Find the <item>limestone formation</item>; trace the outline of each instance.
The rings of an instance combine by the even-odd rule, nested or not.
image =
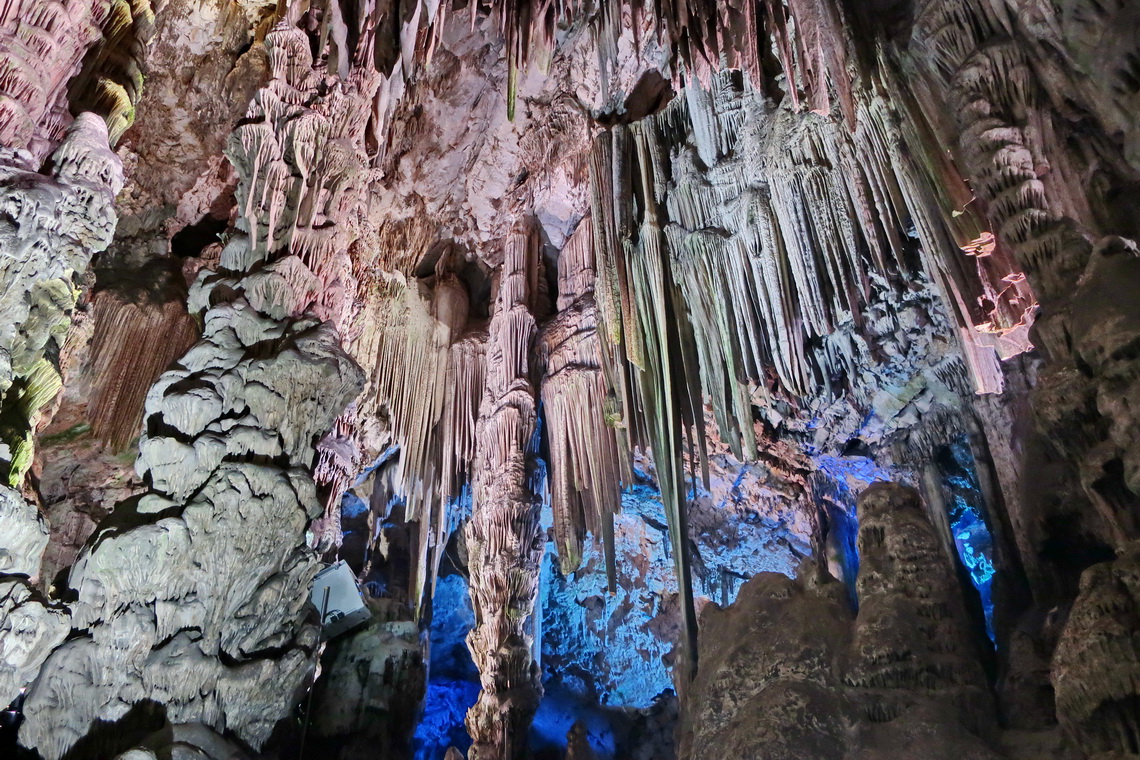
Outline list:
[[[1057,716],[1064,730],[1083,751],[1094,757],[1132,756],[1140,753],[1140,727],[1137,722],[1138,680],[1140,673],[1140,650],[1137,646],[1138,580],[1139,545],[1132,543],[1125,547],[1116,561],[1093,566],[1082,574],[1080,593],[1075,601],[1053,658],[1052,679],[1057,699]]]
[[[535,457],[536,394],[531,380],[530,351],[536,332],[533,314],[539,270],[534,236],[523,221],[507,240],[495,309],[488,331],[486,388],[480,405],[473,470],[473,513],[465,530],[468,549],[472,600],[477,620],[467,642],[480,675],[481,693],[465,719],[474,743],[471,760],[524,757],[526,731],[543,691],[532,652],[534,637],[531,631],[544,543],[539,522],[541,504],[535,490]]]
[[[60,645],[70,630],[68,610],[58,603],[52,603],[31,586],[28,579],[38,574],[42,555],[47,543],[46,525],[34,506],[13,491],[0,487],[0,525],[5,546],[0,551],[0,674],[0,702],[11,703],[38,674],[41,665],[53,649]]]
[[[992,708],[953,570],[913,489],[877,482],[859,497],[859,539],[858,612],[853,612],[843,586],[807,564],[796,581],[777,574],[761,574],[744,586],[736,603],[727,609],[707,608],[702,618],[701,657],[697,675],[685,697],[680,752],[682,758],[713,758],[736,755],[758,758],[854,758],[880,760],[920,757],[991,760],[1001,756],[986,744],[992,740]]]
[[[321,755],[453,758],[471,739],[470,757],[687,758],[1111,758],[1140,754],[1134,675],[1136,541],[1140,538],[1139,323],[1140,13],[1132,0],[695,0],[686,3],[387,0],[0,0],[0,708],[0,755],[16,745],[43,758],[290,757],[303,735]],[[332,642],[319,639],[307,597],[320,561],[346,560],[382,619]]]
[[[247,133],[260,133],[271,146],[304,115],[255,108],[256,115],[232,140],[234,161],[244,180],[238,196],[249,201],[221,264],[232,278],[203,276],[197,286],[205,309],[202,339],[150,388],[136,468],[150,490],[121,505],[83,551],[69,577],[78,597],[72,623],[81,634],[54,652],[28,698],[20,740],[46,757],[60,758],[100,720],[123,723],[112,744],[129,742],[140,729],[130,721],[134,706],[158,702],[171,723],[200,723],[231,732],[249,746],[259,748],[290,709],[308,672],[315,631],[305,624],[308,588],[318,566],[305,541],[306,526],[321,511],[309,470],[314,464],[317,441],[361,387],[360,370],[340,348],[336,330],[307,313],[312,297],[286,288],[264,289],[261,262],[280,253],[272,241],[286,204],[289,165],[250,146]],[[274,88],[294,87],[306,71],[308,53],[286,29],[268,38],[274,77],[258,103],[273,103]],[[293,166],[305,169],[298,142]]]
[[[41,408],[55,396],[61,385],[59,370],[50,357],[59,352],[78,293],[77,285],[95,253],[109,245],[115,228],[114,197],[122,186],[121,163],[108,147],[105,123],[92,114],[80,115],[53,156],[50,177],[31,170],[9,155],[2,168],[4,218],[0,232],[0,323],[5,324],[0,336],[0,473],[8,486],[19,486],[32,461],[34,445],[33,435]]]
[[[0,486],[0,527],[3,531],[3,544],[0,548],[0,575],[21,575],[31,579],[39,575],[41,558],[48,543],[48,526],[35,505],[24,498],[17,491]]]

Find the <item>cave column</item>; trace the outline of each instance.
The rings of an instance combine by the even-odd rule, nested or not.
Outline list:
[[[545,536],[540,526],[541,502],[534,490],[536,457],[533,444],[536,421],[536,391],[531,378],[531,349],[537,332],[532,307],[538,272],[536,240],[527,224],[521,222],[507,239],[494,312],[489,327],[487,378],[476,430],[477,451],[473,467],[473,512],[466,531],[470,573],[470,590],[477,623],[466,639],[480,674],[482,690],[475,706],[467,714],[466,725],[474,743],[469,757],[473,760],[521,758],[528,729],[542,693],[540,673],[532,653],[532,638],[527,631],[527,620],[534,614]]]

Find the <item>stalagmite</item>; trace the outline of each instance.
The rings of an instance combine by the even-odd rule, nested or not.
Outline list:
[[[1134,542],[1126,546],[1117,560],[1092,566],[1082,574],[1080,590],[1055,653],[1051,678],[1057,695],[1057,716],[1062,726],[1081,749],[1090,754],[1105,753],[1135,754],[1140,748],[1140,730],[1136,710],[1140,680],[1140,652],[1136,637],[1140,607],[1140,589],[1136,584],[1140,545]]]

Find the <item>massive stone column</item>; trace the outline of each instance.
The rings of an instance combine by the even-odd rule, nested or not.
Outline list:
[[[536,333],[532,306],[539,274],[535,239],[524,225],[507,237],[494,312],[489,326],[486,384],[476,428],[476,452],[473,468],[473,512],[466,530],[472,602],[477,622],[466,641],[480,673],[482,690],[465,723],[474,743],[469,757],[473,760],[510,760],[523,757],[528,729],[542,693],[539,669],[532,655],[528,621],[534,611],[545,536],[540,527],[540,501],[534,490],[536,393],[532,380],[531,349]]]
[[[316,629],[305,623],[310,583],[319,566],[306,540],[306,527],[322,511],[311,472],[316,459],[316,443],[362,386],[362,372],[342,349],[336,329],[316,316],[322,281],[309,267],[319,268],[329,254],[318,237],[339,198],[352,164],[345,142],[327,138],[330,119],[316,108],[319,95],[307,36],[284,23],[266,36],[271,80],[257,95],[226,149],[241,179],[237,193],[240,215],[222,254],[219,272],[202,272],[191,293],[191,311],[204,312],[203,336],[149,391],[137,469],[149,490],[121,504],[83,550],[69,577],[76,594],[72,637],[52,654],[28,695],[20,741],[51,760],[61,757],[80,740],[103,757],[127,749],[157,724],[197,724],[228,734],[257,750],[292,708],[310,668]],[[100,740],[89,735],[98,720],[116,724]]]

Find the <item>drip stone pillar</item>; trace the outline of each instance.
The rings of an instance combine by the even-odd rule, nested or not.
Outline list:
[[[536,423],[536,391],[531,378],[530,355],[537,328],[531,309],[538,272],[537,249],[528,228],[520,225],[507,240],[495,310],[489,326],[486,385],[476,428],[476,454],[473,466],[473,513],[466,530],[470,576],[470,591],[477,622],[466,641],[479,670],[482,690],[477,702],[467,714],[466,725],[474,743],[469,756],[470,760],[506,760],[522,757],[527,732],[542,693],[540,673],[532,655],[532,639],[527,632],[527,620],[534,612],[545,537],[540,526],[541,502],[533,490],[532,477],[536,459],[532,444]]]

